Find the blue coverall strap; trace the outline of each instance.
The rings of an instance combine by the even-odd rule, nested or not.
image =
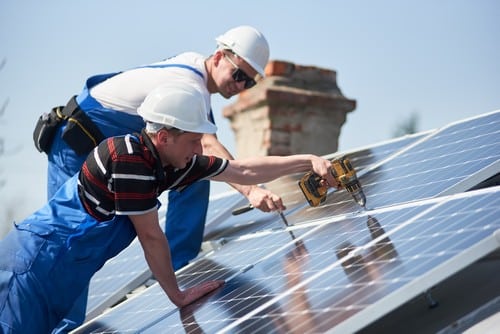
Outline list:
[[[76,100],[80,107],[84,110],[95,108],[101,106],[97,101],[90,96],[89,91],[91,88],[104,81],[110,78],[124,72],[122,71],[103,74],[99,74],[89,77],[86,81],[85,86],[81,94],[77,96]],[[203,73],[191,66],[184,64],[159,64],[155,65],[151,65],[139,66],[132,69],[143,68],[162,68],[175,67],[187,69],[192,71],[203,79],[204,79]]]
[[[89,90],[93,87],[102,82],[122,72],[115,72],[95,75],[88,78],[82,91],[76,98],[76,101],[82,110],[87,110],[102,107],[100,103],[99,103],[89,94]]]
[[[89,77],[86,81],[85,88],[90,89],[96,85],[114,76],[123,72],[122,70],[117,72],[113,72],[104,74],[99,74]],[[161,68],[176,67],[188,69],[192,71],[202,78],[204,78],[203,74],[200,71],[193,67],[185,64],[159,64],[155,65],[150,65],[140,66],[133,69],[140,68]]]
[[[212,109],[211,108],[208,116],[209,117],[209,121],[213,123],[214,124],[215,124],[215,120]]]
[[[137,134],[133,133],[135,134],[130,134],[130,138],[135,141],[135,142],[140,143],[140,140]]]
[[[204,78],[203,74],[200,71],[193,67],[185,64],[181,64],[173,63],[171,64],[163,64],[149,65],[139,67],[141,68],[164,68],[173,67],[184,68],[192,71],[196,74],[202,78]]]
[[[86,82],[85,87],[87,89],[89,89],[102,82],[109,78],[110,78],[120,73],[122,73],[120,70],[119,72],[115,72],[103,74],[100,74],[89,77]]]

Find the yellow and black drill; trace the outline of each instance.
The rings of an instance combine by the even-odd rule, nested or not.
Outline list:
[[[356,172],[347,158],[344,156],[340,158],[336,158],[331,161],[331,170],[332,174],[341,188],[346,189],[353,197],[356,202],[361,206],[366,209],[366,198],[356,174]],[[321,177],[313,172],[308,172],[303,176],[299,182],[299,185],[310,206],[315,207],[324,202],[326,198],[328,187],[321,184]]]

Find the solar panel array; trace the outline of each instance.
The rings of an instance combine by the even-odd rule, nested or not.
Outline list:
[[[232,215],[232,211],[247,204],[241,195],[232,193],[214,198],[210,203],[205,236],[206,240],[218,243],[219,247],[201,256],[177,273],[179,286],[188,287],[206,280],[223,279],[227,282],[222,288],[181,310],[172,304],[157,283],[81,327],[77,333],[143,333],[198,332],[213,333],[258,332],[267,333],[331,331],[341,333],[358,331],[434,285],[498,248],[500,241],[500,187],[466,191],[500,172],[500,112],[494,112],[449,125],[442,129],[401,138],[346,154],[356,169],[366,195],[368,211],[360,209],[346,191],[330,191],[326,203],[316,208],[309,208],[297,186],[298,175],[285,177],[264,186],[282,195],[287,207],[285,214],[291,227],[286,227],[278,215],[253,210],[240,215]]]

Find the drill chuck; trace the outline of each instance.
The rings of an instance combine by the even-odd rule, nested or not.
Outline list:
[[[365,195],[357,178],[355,174],[349,181],[346,181],[346,178],[344,178],[342,184],[343,184],[346,191],[350,193],[354,199],[360,206],[365,207],[366,203],[366,199]]]
[[[359,189],[356,191],[351,193],[351,194],[356,202],[361,206],[365,208],[366,208],[366,198],[364,192],[360,189]]]

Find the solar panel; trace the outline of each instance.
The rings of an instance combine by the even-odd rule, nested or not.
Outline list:
[[[421,139],[411,144],[380,162],[359,171],[358,175],[367,199],[367,207],[371,209],[448,194],[465,191],[474,185],[500,172],[500,111],[479,117],[452,124]],[[315,208],[305,207],[289,217],[290,223],[297,223],[313,219],[320,219],[326,215],[333,215],[340,212],[355,212],[360,209],[346,191],[330,192],[325,203],[321,207]],[[353,162],[354,167],[359,170],[358,166]]]
[[[217,194],[210,197],[209,204],[207,211],[206,222],[206,226],[215,225],[219,222],[225,220],[231,216],[231,210],[241,206],[245,205],[247,201],[245,197],[238,192],[234,191],[229,191],[221,194]]]
[[[500,242],[499,222],[500,204],[500,191],[498,187],[463,193],[482,181],[498,174],[500,170],[500,111],[451,124],[443,129],[402,138],[347,154],[357,171],[367,198],[368,211],[361,210],[345,191],[330,192],[324,205],[310,209],[297,186],[299,174],[286,177],[265,186],[283,196],[288,209],[285,213],[292,226],[286,229],[278,215],[253,210],[238,216],[230,215],[232,210],[245,204],[245,199],[237,193],[220,196],[210,203],[205,240],[223,240],[219,248],[198,259],[178,272],[179,286],[186,287],[209,279],[226,279],[227,283],[215,293],[180,311],[171,303],[157,283],[80,328],[79,333],[131,332],[152,333],[176,331],[233,332],[288,332],[292,329],[301,332],[351,332],[359,330],[418,294],[497,248]]]
[[[126,249],[117,256],[109,260],[104,267],[95,274],[92,279],[89,288],[86,317],[87,321],[102,313],[106,308],[110,307],[120,300],[128,293],[147,281],[151,276],[151,272],[145,260],[142,248],[136,238]]]
[[[414,296],[425,291],[441,280],[499,247],[500,241],[500,187],[477,191],[358,213],[347,216],[337,216],[295,227],[289,230],[263,232],[233,240],[211,256],[201,259],[180,272],[178,278],[181,286],[187,286],[209,279],[228,279],[226,285],[218,291],[181,312],[170,303],[157,284],[138,296],[117,306],[111,311],[97,318],[78,331],[84,333],[103,333],[108,331],[151,333],[180,331],[189,328],[198,328],[208,333],[219,332],[263,332],[270,333],[287,332],[293,329],[299,332],[323,332],[332,329],[338,333],[355,332]]]
[[[281,218],[275,213],[265,213],[259,210],[255,210],[236,216],[232,216],[231,213],[234,209],[240,208],[248,204],[245,198],[237,193],[232,194],[210,202],[208,212],[207,222],[205,230],[205,240],[228,239],[255,232],[267,229],[281,228],[283,225]],[[371,146],[365,148],[348,154],[353,164],[360,170],[383,160],[426,135],[425,133],[402,137]],[[265,185],[266,188],[281,196],[288,209],[283,213],[287,216],[301,208],[305,208],[306,204],[304,197],[297,184],[304,173],[285,176],[278,179]],[[214,208],[217,213],[217,219],[211,218]],[[239,197],[242,201],[236,201]],[[218,210],[222,208],[222,213]]]
[[[285,317],[288,311],[281,311],[287,301],[296,300],[302,294],[308,298],[294,311],[310,318],[303,322],[311,328],[294,327],[301,332],[321,332],[331,329],[339,333],[351,333],[361,329],[372,321],[413,297],[429,289],[435,284],[449,275],[463,268],[499,247],[500,222],[497,218],[500,212],[500,194],[498,188],[476,196],[461,194],[450,200],[439,199],[430,207],[415,205],[412,218],[406,219],[411,213],[403,208],[387,211],[388,215],[383,212],[373,214],[386,233],[369,240],[363,230],[364,223],[361,214],[349,224],[325,224],[323,229],[304,239],[304,245],[321,244],[318,248],[319,262],[311,277],[304,276],[301,281],[248,314],[232,323],[224,331],[234,328],[243,331],[277,331],[281,329],[254,327],[254,323],[260,318]],[[406,215],[402,220],[400,214]]]
[[[233,215],[232,211],[239,208],[248,206],[248,201],[242,195],[238,194],[243,199],[231,206],[227,206],[222,217],[225,218],[209,221],[205,227],[205,232],[204,236],[205,240],[215,240],[234,237],[236,235],[242,235],[269,228],[272,226],[272,222],[276,221],[277,214],[265,213],[259,210],[255,209],[239,215]],[[211,201],[208,210],[211,211]]]

